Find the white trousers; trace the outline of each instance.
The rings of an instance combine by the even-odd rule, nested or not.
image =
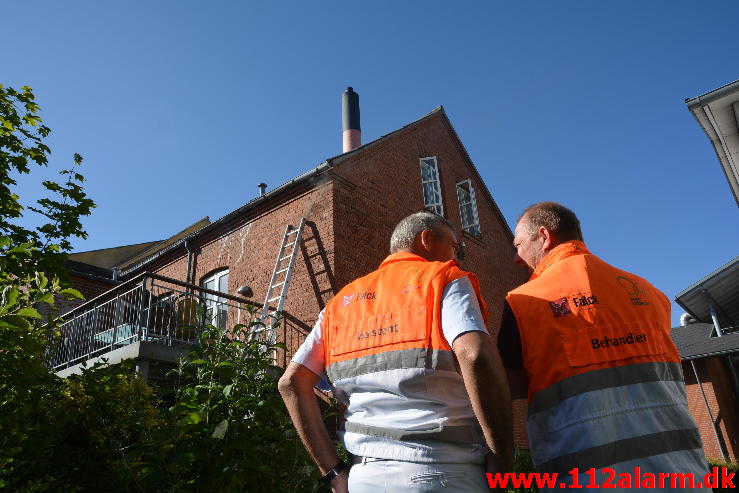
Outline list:
[[[430,463],[417,463],[363,458],[360,462],[352,466],[349,476],[349,493],[481,493],[490,491],[482,464]]]

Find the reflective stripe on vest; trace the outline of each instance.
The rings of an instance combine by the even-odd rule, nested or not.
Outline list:
[[[327,375],[337,389],[337,395],[347,394],[349,399],[345,427],[345,431],[401,441],[438,440],[456,443],[481,442],[481,437],[461,379],[456,370],[453,355],[441,329],[441,298],[447,283],[468,275],[477,296],[486,321],[487,315],[476,278],[458,268],[455,262],[429,262],[411,253],[398,253],[389,256],[376,271],[347,285],[327,304],[322,325]],[[360,392],[371,404],[357,404],[351,399],[354,391]],[[377,408],[367,392],[378,395]],[[381,412],[383,425],[378,427],[377,416]],[[412,402],[412,409],[403,410],[407,402]],[[448,415],[463,409],[465,415]],[[452,394],[455,402],[445,403]],[[409,417],[409,412],[418,417],[417,421]],[[455,390],[450,393],[450,384]]]
[[[695,448],[697,435],[692,418],[686,411],[686,398],[679,365],[672,363],[643,363],[600,370],[571,377],[548,388],[536,395],[529,409],[528,426],[530,435],[538,438],[532,457],[542,472],[567,471],[582,464],[599,468],[620,462],[662,453]],[[554,395],[559,395],[558,403],[554,404]],[[664,437],[657,444],[654,439]]]
[[[647,281],[611,266],[589,253],[582,242],[568,242],[558,246],[546,255],[529,282],[510,292],[507,298],[519,326],[525,369],[529,378],[529,409],[528,426],[530,446],[534,463],[539,471],[565,473],[574,467],[599,468],[636,461],[666,470],[680,464],[690,472],[703,473],[706,465],[694,457],[702,457],[700,439],[694,422],[688,411],[679,355],[669,335],[670,321],[669,300]]]
[[[327,372],[329,379],[334,382],[339,380],[375,372],[405,368],[422,368],[451,371],[456,371],[453,355],[451,351],[422,348],[412,348],[384,352],[336,362],[328,367]]]

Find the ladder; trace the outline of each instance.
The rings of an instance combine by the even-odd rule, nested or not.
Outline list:
[[[274,343],[276,339],[276,326],[283,308],[289,286],[306,220],[302,217],[298,226],[287,225],[283,236],[281,245],[266,294],[264,303],[258,318],[259,325],[254,330],[253,337],[262,338],[265,342]]]

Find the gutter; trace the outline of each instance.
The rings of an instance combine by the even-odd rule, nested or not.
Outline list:
[[[239,208],[225,215],[208,225],[182,238],[174,243],[144,259],[128,269],[121,271],[121,276],[126,276],[139,270],[149,263],[182,246],[189,242],[189,244],[204,234],[220,226],[236,216],[270,199],[279,193],[287,189],[322,173],[332,167],[332,160],[330,159],[320,164],[315,168],[305,172],[289,181],[284,183],[262,196],[257,197]]]
[[[736,80],[718,88],[700,95],[693,98],[686,98],[685,103],[689,109],[692,109],[712,102],[739,88],[739,80]]]
[[[687,357],[680,356],[682,361],[689,361],[703,359],[720,356],[725,356],[734,354],[739,353],[739,347],[735,348],[716,351],[706,353],[698,354]]]

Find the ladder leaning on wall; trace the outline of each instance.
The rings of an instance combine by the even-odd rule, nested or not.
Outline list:
[[[279,321],[289,286],[306,220],[303,217],[297,227],[287,224],[266,294],[264,303],[258,318],[259,325],[254,330],[252,337],[271,343],[276,342],[276,325]],[[279,294],[276,292],[279,287]]]

